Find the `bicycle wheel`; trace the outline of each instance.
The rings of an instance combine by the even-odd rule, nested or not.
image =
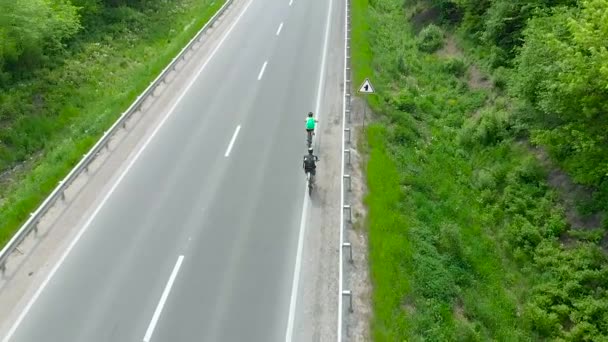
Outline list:
[[[310,173],[311,172],[307,172],[307,181],[309,196],[311,195],[313,186],[312,181],[312,177]]]

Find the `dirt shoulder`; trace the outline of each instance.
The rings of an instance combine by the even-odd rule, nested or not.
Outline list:
[[[368,191],[365,171],[365,167],[367,163],[365,125],[371,121],[371,112],[362,98],[354,98],[352,103],[351,132],[351,141],[349,145],[351,162],[346,158],[345,174],[350,175],[351,182],[350,187],[346,181],[345,188],[345,204],[350,204],[352,209],[352,222],[345,222],[345,241],[351,242],[353,253],[352,261],[346,263],[345,272],[345,278],[353,295],[353,312],[348,316],[346,337],[353,341],[368,341],[372,340],[370,332],[370,323],[372,315],[372,307],[371,303],[372,289],[369,273],[367,219],[367,208],[364,203],[364,199]],[[346,300],[344,305],[348,307],[349,303]]]

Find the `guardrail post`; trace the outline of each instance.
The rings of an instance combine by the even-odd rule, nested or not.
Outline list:
[[[350,263],[353,263],[353,256],[352,247],[351,243],[347,242],[346,242],[341,246],[344,248],[348,248],[349,252],[349,259]]]
[[[349,300],[349,312],[353,312],[352,296],[352,292],[349,290],[344,290],[342,293],[343,296],[347,296]]]
[[[350,166],[351,162],[351,153],[350,149],[345,149],[344,152],[346,154],[348,154],[348,163]]]
[[[352,213],[351,206],[349,205],[344,205],[343,208],[344,210],[348,210],[348,221],[351,222],[352,222]]]
[[[107,150],[109,150],[109,140],[105,142],[104,147]],[[104,131],[104,136],[106,136],[108,132],[109,131]]]
[[[345,128],[344,130],[347,134],[348,132],[348,137],[347,141],[350,145],[351,139],[351,129],[349,128]]]
[[[61,193],[61,200],[64,201],[65,201],[65,190],[62,190]],[[61,186],[62,185],[64,181],[63,180],[58,182],[58,186]]]
[[[38,221],[37,221],[33,223],[33,229],[35,234],[39,233],[38,232]],[[30,212],[29,216],[31,217],[35,214],[32,212]]]
[[[352,189],[352,180],[350,175],[346,174],[344,175],[343,176],[344,180],[348,180],[348,190],[351,191]]]

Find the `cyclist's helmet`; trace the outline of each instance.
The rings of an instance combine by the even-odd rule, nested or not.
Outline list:
[[[309,150],[308,151],[311,156],[313,153],[313,148],[311,147],[307,149]]]
[[[313,113],[311,112],[309,112],[308,115],[308,117],[313,117]]]

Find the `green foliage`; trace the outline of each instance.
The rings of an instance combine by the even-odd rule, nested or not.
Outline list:
[[[460,133],[460,142],[464,144],[473,145],[479,144],[484,145],[494,145],[506,139],[512,135],[510,131],[513,123],[513,121],[509,112],[492,108],[481,109],[477,116],[466,121],[462,130]]]
[[[578,9],[558,8],[550,15],[533,19],[525,31],[525,43],[517,60],[517,73],[512,85],[514,92],[535,106],[544,125],[534,132],[534,142],[549,146],[554,155],[578,182],[598,187],[608,176],[608,141],[605,132],[608,125],[608,95],[606,91],[608,80],[608,51],[604,43],[608,38],[608,5],[605,1],[589,0],[581,2],[582,8]]]
[[[369,30],[367,21],[363,18],[367,17],[368,4],[367,0],[362,0],[352,3],[353,10],[352,13],[352,28],[351,33],[353,38],[351,43],[353,69],[354,75],[353,75],[355,84],[361,84],[365,78],[371,76],[371,52],[366,44],[362,44],[369,39]]]
[[[115,8],[94,0],[74,0],[86,15],[98,14],[83,21],[86,29],[73,36],[67,45],[60,49],[45,51],[47,55],[38,67],[22,72],[6,69],[10,76],[4,79],[8,84],[0,86],[0,174],[4,174],[0,179],[0,245],[7,241],[24,221],[101,135],[148,85],[223,3],[209,0],[150,1],[140,8],[120,6]],[[31,1],[27,4],[43,3],[55,8],[69,5],[67,1]]]
[[[382,320],[376,319],[372,324],[377,325],[374,334],[376,340],[394,340],[399,337],[388,327],[384,328],[385,319],[389,317],[396,326],[403,326],[407,324],[405,317],[394,311],[394,308],[399,307],[401,298],[397,294],[405,294],[409,287],[409,282],[402,276],[410,271],[407,265],[397,261],[403,259],[409,259],[412,252],[406,230],[394,229],[403,226],[405,218],[394,208],[403,196],[399,190],[399,176],[386,152],[382,136],[387,132],[381,127],[371,125],[368,129],[369,142],[371,147],[369,154],[370,162],[367,169],[369,186],[372,191],[366,201],[371,204],[369,214],[370,223],[378,234],[370,234],[370,260],[374,263],[381,263],[388,260],[392,261],[384,267],[371,269],[375,284],[380,285],[374,293],[374,309],[383,316]],[[384,196],[374,196],[380,192]],[[385,286],[391,282],[394,286]]]
[[[542,272],[544,282],[533,287],[530,302],[526,304],[524,316],[532,327],[547,336],[572,341],[605,341],[608,328],[608,294],[601,284],[606,284],[608,280],[608,271],[606,254],[593,244],[581,244],[574,249],[566,251],[558,248],[553,243],[543,243],[537,250],[535,258]]]
[[[444,70],[447,72],[452,74],[457,77],[463,77],[465,74],[468,68],[468,66],[462,58],[450,58],[445,61],[444,66]]]
[[[431,53],[439,49],[443,46],[444,42],[444,35],[442,29],[434,24],[430,24],[420,31],[419,36],[419,40],[418,45],[420,50]]]
[[[506,68],[502,67],[498,67],[498,68],[494,70],[493,80],[494,86],[498,89],[502,91],[506,90],[508,83],[510,79],[510,70]]]
[[[608,197],[605,189],[608,182],[608,141],[605,132],[608,127],[606,83],[608,85],[608,51],[604,43],[608,38],[608,3],[604,0],[498,0],[494,1],[464,0],[432,0],[432,4],[441,12],[441,17],[453,19],[449,22],[466,41],[470,48],[494,74],[493,80],[496,87],[529,104],[527,112],[520,112],[516,115],[527,123],[528,134],[534,144],[544,146],[563,169],[567,171],[576,183],[590,187],[598,200],[597,209],[608,210],[608,201],[598,201]],[[410,0],[409,5],[424,6],[424,1]]]
[[[462,28],[475,43],[484,45],[491,50],[490,56],[492,65],[496,67],[510,64],[510,60],[515,56],[515,48],[521,45],[523,32],[529,19],[546,10],[559,5],[574,5],[577,0],[445,0],[434,0],[432,1],[441,11],[444,17],[460,19]]]
[[[557,196],[546,183],[547,172],[519,141],[539,114],[547,116],[532,99],[515,100],[507,96],[516,92],[513,82],[529,87],[535,95],[546,71],[534,69],[530,62],[527,77],[539,77],[525,85],[508,67],[501,67],[493,79],[499,90],[472,90],[461,77],[468,64],[467,60],[430,55],[418,47],[420,41],[404,18],[399,0],[355,1],[353,16],[368,31],[353,38],[358,47],[365,47],[365,60],[354,60],[355,65],[371,65],[379,93],[374,107],[379,122],[370,126],[367,135],[370,157],[367,167],[371,274],[374,287],[373,338],[378,341],[526,340],[608,341],[608,259],[601,246],[605,230],[581,231],[571,228]],[[504,45],[521,44],[514,37],[528,36],[524,23],[537,12],[525,6],[537,7],[542,18],[554,15],[544,10],[559,1],[516,1],[512,2],[463,0],[441,7],[462,12],[462,20],[471,24],[477,18],[480,32],[493,21],[493,29],[473,39],[490,41],[501,35],[510,35]],[[552,40],[545,37],[538,48],[530,47],[528,53],[543,67],[552,63],[551,56],[561,57],[540,48]],[[598,145],[577,143],[562,137],[549,143],[562,146],[561,154],[572,155],[572,149],[583,150]],[[514,14],[520,24],[510,33],[501,31],[508,21],[506,16]],[[548,32],[559,31],[560,19],[545,23]],[[557,128],[570,118],[555,115],[551,120]],[[531,133],[539,141],[546,130],[538,128]],[[577,132],[579,139],[590,127],[579,126]],[[605,198],[606,192],[597,190],[596,199]],[[600,161],[580,171],[583,176]],[[588,29],[596,30],[603,26],[589,24]],[[608,188],[608,180],[599,186]],[[581,53],[588,58],[592,53]]]
[[[27,68],[37,65],[46,54],[54,53],[63,48],[64,41],[76,34],[81,27],[76,7],[68,0],[38,0],[14,1],[2,0],[0,4],[0,85],[10,79],[10,71],[16,69],[20,71]]]

